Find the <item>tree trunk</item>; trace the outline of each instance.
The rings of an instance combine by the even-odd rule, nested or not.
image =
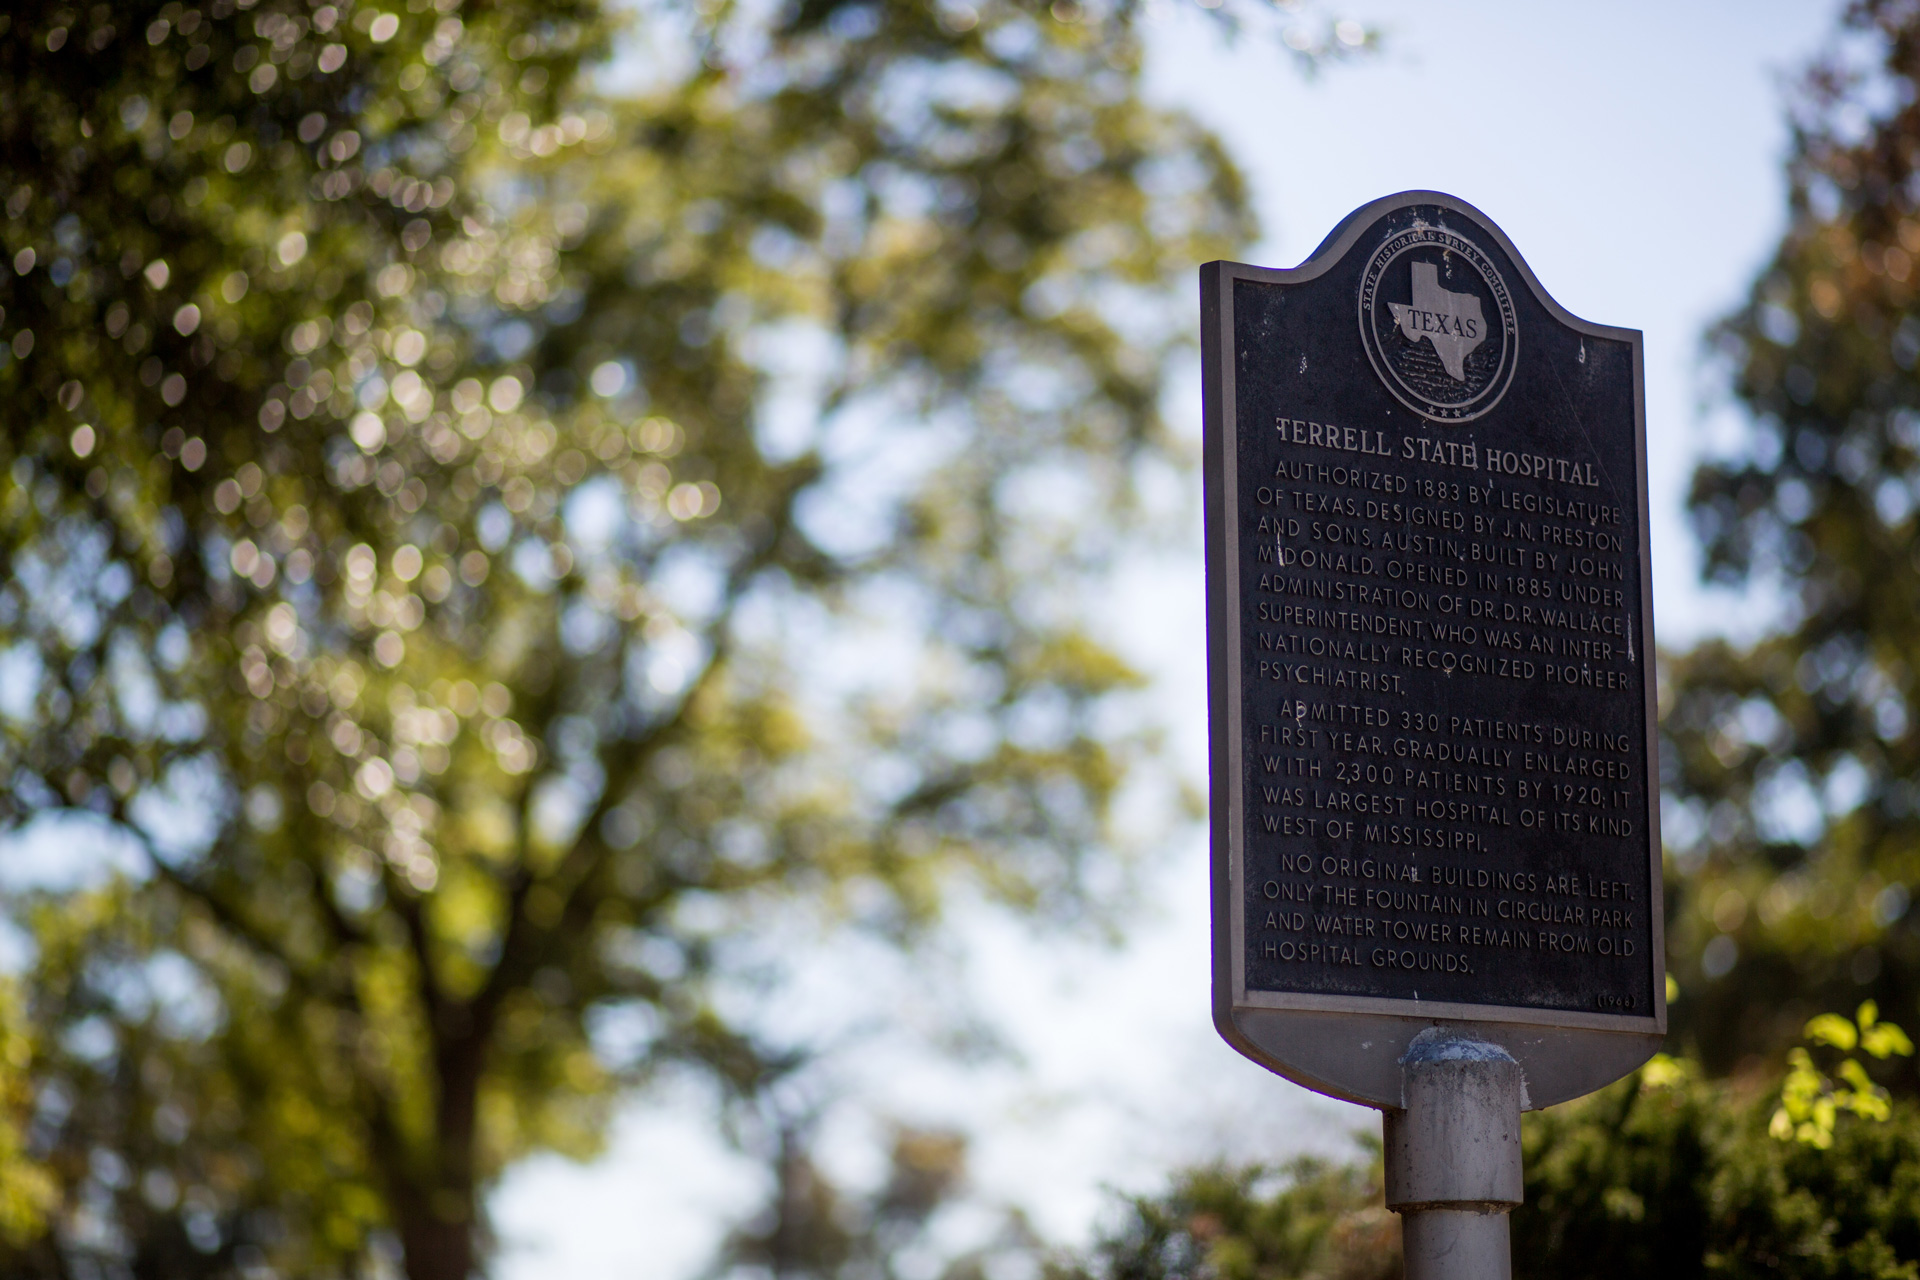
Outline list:
[[[404,1252],[404,1267],[408,1280],[469,1280],[476,1268],[472,1196],[468,1195],[466,1204],[456,1218],[453,1203],[459,1194],[444,1190],[418,1199],[415,1203],[403,1205],[399,1224]]]
[[[396,1190],[395,1200],[408,1280],[472,1280],[478,1261],[477,1181],[474,1158],[480,1078],[485,1054],[484,1028],[476,1033],[464,1008],[443,1012],[437,1026],[435,1058],[438,1092],[435,1148],[420,1165],[419,1180]],[[396,1181],[408,1181],[404,1173]]]

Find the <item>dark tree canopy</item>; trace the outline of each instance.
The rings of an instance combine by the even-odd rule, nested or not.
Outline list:
[[[1814,67],[1796,104],[1789,230],[1745,305],[1717,328],[1712,345],[1752,423],[1742,449],[1697,471],[1690,502],[1712,580],[1774,593],[1783,607],[1778,626],[1752,646],[1717,642],[1669,659],[1663,687],[1670,848],[1675,858],[1669,933],[1682,994],[1674,1015],[1690,1046],[1719,1070],[1780,1049],[1812,1014],[1875,996],[1892,1017],[1911,1025],[1920,1006],[1920,932],[1908,908],[1920,871],[1920,555],[1915,500],[1920,473],[1920,133],[1920,9],[1872,0],[1847,10],[1841,51]]]
[[[675,1059],[748,1093],[778,1063],[710,997],[742,919],[793,898],[899,937],[934,917],[955,874],[1020,909],[1071,916],[1116,847],[1110,801],[1147,742],[1115,733],[1107,704],[1136,678],[1081,621],[1074,590],[1128,533],[1141,469],[1181,463],[1158,415],[1164,365],[1189,317],[1184,269],[1243,244],[1251,230],[1236,173],[1197,125],[1142,102],[1136,5],[1015,0],[650,4],[601,10],[585,0],[217,0],[67,5],[29,0],[0,16],[0,653],[0,807],[18,846],[119,850],[116,873],[7,903],[31,944],[0,1095],[19,1127],[0,1148],[0,1268],[9,1274],[348,1275],[396,1258],[414,1280],[465,1277],[485,1260],[484,1191],[524,1152],[592,1150],[618,1088]]]

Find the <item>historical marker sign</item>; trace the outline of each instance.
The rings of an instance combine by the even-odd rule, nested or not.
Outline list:
[[[1241,1052],[1315,1088],[1378,1105],[1399,1106],[1400,1058],[1410,1037],[1432,1024],[1459,1024],[1505,1045],[1525,1067],[1532,1106],[1595,1089],[1645,1059],[1665,1034],[1665,1008],[1641,334],[1578,321],[1548,296],[1508,239],[1478,210],[1442,194],[1413,191],[1353,213],[1303,266],[1286,271],[1215,262],[1202,269],[1216,1025]]]

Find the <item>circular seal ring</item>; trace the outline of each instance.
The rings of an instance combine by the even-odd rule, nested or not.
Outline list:
[[[1363,345],[1376,374],[1395,397],[1419,415],[1437,422],[1456,423],[1479,418],[1497,405],[1512,382],[1517,363],[1518,333],[1513,298],[1498,268],[1478,245],[1449,229],[1420,222],[1387,238],[1373,253],[1360,277],[1358,317]],[[1457,258],[1473,270],[1497,313],[1497,326],[1480,312],[1478,291],[1466,295],[1438,289],[1431,275],[1426,280],[1440,298],[1452,300],[1439,315],[1417,309],[1421,299],[1416,296],[1403,305],[1381,296],[1388,271],[1403,258],[1423,250]],[[1455,389],[1415,365],[1442,365],[1442,377],[1461,384]],[[1477,321],[1489,331],[1468,346]],[[1422,316],[1437,332],[1420,333]],[[1444,326],[1452,323],[1459,336],[1449,340]],[[1488,338],[1498,342],[1496,350],[1485,352]],[[1461,307],[1470,302],[1471,315]],[[1416,318],[1401,321],[1407,312]]]

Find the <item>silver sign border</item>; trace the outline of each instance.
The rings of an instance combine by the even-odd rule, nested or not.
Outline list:
[[[1482,211],[1451,195],[1418,189],[1384,197],[1349,214],[1302,266],[1279,270],[1217,260],[1201,267],[1206,569],[1209,680],[1213,1015],[1216,1029],[1235,1049],[1269,1069],[1325,1094],[1376,1107],[1400,1107],[1401,1058],[1413,1036],[1432,1026],[1461,1026],[1505,1046],[1523,1065],[1529,1110],[1583,1095],[1625,1075],[1660,1049],[1667,1029],[1657,698],[1649,533],[1643,334],[1637,330],[1592,324],[1571,314],[1549,295],[1512,242]],[[1246,808],[1241,686],[1241,624],[1233,287],[1237,280],[1294,285],[1310,282],[1335,267],[1382,218],[1410,206],[1438,207],[1469,222],[1503,250],[1527,289],[1556,320],[1579,333],[1629,345],[1633,353],[1635,451],[1639,514],[1641,660],[1644,664],[1651,948],[1652,1016],[1535,1009],[1501,1005],[1246,990],[1244,837]]]

